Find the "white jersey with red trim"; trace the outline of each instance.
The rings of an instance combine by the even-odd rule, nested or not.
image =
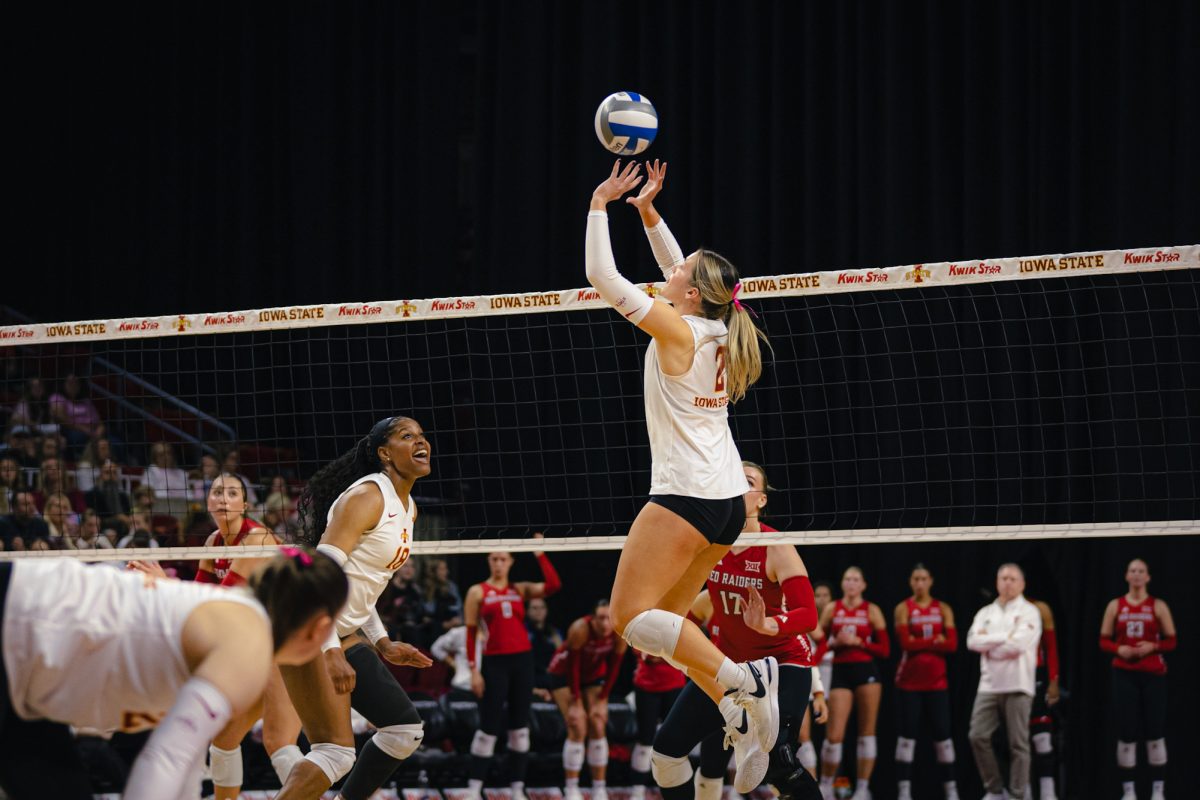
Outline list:
[[[349,585],[348,601],[336,621],[337,634],[342,637],[349,636],[366,623],[372,610],[397,569],[407,561],[411,554],[413,543],[413,524],[416,514],[415,501],[410,497],[408,507],[400,499],[390,479],[380,471],[361,478],[345,490],[330,508],[327,521],[332,519],[334,510],[348,492],[362,484],[373,483],[379,487],[384,499],[384,508],[377,523],[362,535],[343,566]]]
[[[66,558],[14,561],[3,613],[3,654],[12,709],[24,720],[47,719],[94,730],[134,732],[154,727],[170,709],[180,688],[191,678],[182,650],[182,629],[194,609],[207,602],[236,602],[258,610],[268,637],[271,625],[264,609],[245,590],[153,577],[103,566],[87,566],[77,560]]]
[[[652,341],[647,350],[645,362],[644,389],[647,425],[652,457],[651,494],[684,496],[705,499],[726,499],[744,494],[748,489],[739,452],[729,429],[725,366],[728,331],[723,321],[690,316],[682,316],[692,331],[695,351],[691,365],[683,375],[671,376],[663,373],[657,352],[657,342]]]

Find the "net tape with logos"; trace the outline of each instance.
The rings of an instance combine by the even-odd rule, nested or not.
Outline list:
[[[765,465],[772,485],[771,521],[786,532],[771,540],[816,543],[1197,533],[1199,520],[1196,453],[1200,448],[1200,272],[1200,245],[745,277],[742,294],[773,342],[763,379],[730,414],[742,456]],[[190,467],[203,453],[236,443],[253,483],[284,475],[294,492],[313,471],[352,446],[377,418],[403,412],[421,422],[432,438],[434,472],[416,485],[422,554],[448,554],[511,550],[614,549],[645,498],[649,465],[640,384],[646,337],[610,311],[591,289],[506,295],[328,305],[0,327],[0,356],[15,357],[22,374],[55,378],[69,369],[85,375],[127,462],[143,461],[154,440],[167,440]],[[212,557],[215,551],[193,547],[130,551],[91,551],[82,557],[109,560]],[[185,488],[179,520],[203,515],[202,496]],[[536,530],[549,537],[535,546],[528,537]]]

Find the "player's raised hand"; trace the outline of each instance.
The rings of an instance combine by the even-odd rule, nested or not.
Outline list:
[[[610,176],[594,190],[593,200],[605,204],[617,199],[638,185],[641,180],[639,163],[635,161],[628,162],[622,170],[620,159],[615,161]]]
[[[626,202],[638,208],[641,212],[646,213],[657,195],[661,190],[665,182],[667,163],[657,160],[645,162],[646,170],[646,181],[638,195],[626,198]]]

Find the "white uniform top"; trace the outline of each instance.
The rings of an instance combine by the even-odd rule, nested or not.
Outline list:
[[[662,371],[657,352],[657,341],[652,341],[646,353],[644,384],[646,415],[652,458],[650,494],[671,494],[704,499],[725,499],[743,495],[749,488],[728,423],[728,397],[725,385],[725,358],[728,333],[723,321],[684,315],[682,319],[691,327],[696,351],[689,370],[680,376],[669,376]]]
[[[180,688],[191,677],[183,655],[181,638],[183,626],[195,608],[206,602],[238,602],[257,609],[270,636],[270,622],[260,603],[241,590],[175,580],[156,580],[140,573],[118,571],[102,566],[88,567],[73,558],[14,561],[3,614],[3,655],[12,707],[22,719],[47,719],[102,731],[137,731],[155,726],[172,706]]]
[[[377,523],[360,538],[343,567],[349,584],[347,603],[336,621],[337,634],[342,637],[352,634],[366,623],[393,574],[410,557],[413,540],[413,524],[417,508],[411,497],[407,508],[398,496],[390,479],[381,472],[363,477],[346,489],[330,509],[327,521],[332,519],[333,510],[348,491],[362,484],[373,483],[379,487],[384,499],[384,508]]]

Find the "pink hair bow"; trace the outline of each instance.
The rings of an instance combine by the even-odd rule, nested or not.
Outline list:
[[[313,562],[312,557],[306,552],[298,548],[289,546],[280,548],[282,553],[291,558],[298,559],[303,566],[311,566]]]
[[[738,299],[738,295],[742,287],[742,282],[739,280],[732,291],[732,303],[736,310],[745,310],[757,318],[757,314],[751,309],[743,305]]]

